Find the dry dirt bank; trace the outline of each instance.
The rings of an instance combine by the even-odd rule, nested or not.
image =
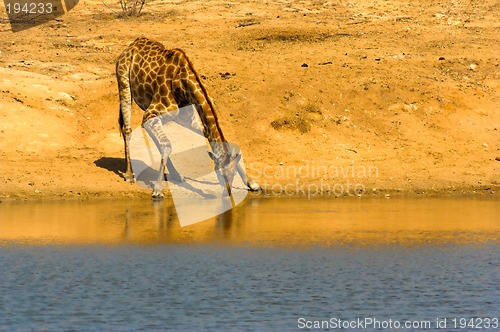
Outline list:
[[[117,18],[118,5],[113,1],[82,0],[72,11],[58,19],[14,34],[0,11],[0,137],[0,200],[133,196],[148,197],[149,192],[124,182],[120,174],[124,167],[122,145],[117,126],[118,102],[113,60],[137,36],[147,36],[172,47],[183,48],[193,61],[217,104],[226,137],[242,146],[248,171],[270,192],[313,194],[322,190],[333,195],[356,195],[361,190],[370,195],[484,194],[498,196],[500,180],[500,25],[497,17],[500,7],[497,1],[382,1],[177,1],[149,1],[140,17],[126,20]],[[141,111],[136,107],[134,111],[135,126],[140,124]]]

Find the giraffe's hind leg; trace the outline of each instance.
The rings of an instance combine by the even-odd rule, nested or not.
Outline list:
[[[130,183],[134,183],[135,181],[134,175],[132,171],[130,153],[130,140],[131,130],[123,129],[122,128],[122,133],[124,141],[125,148],[126,170],[124,174],[123,175],[126,181]]]
[[[130,80],[127,68],[130,66],[129,57],[124,54],[118,59],[116,65],[116,73],[118,84],[120,103],[119,122],[120,128],[124,141],[125,152],[126,170],[123,175],[126,181],[131,183],[135,182],[134,176],[132,171],[129,144],[132,130],[131,127],[131,118],[132,100],[130,84]]]

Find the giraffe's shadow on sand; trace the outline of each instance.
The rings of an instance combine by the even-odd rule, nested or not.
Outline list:
[[[114,173],[123,179],[125,179],[124,175],[126,170],[125,158],[107,157],[102,157],[94,161],[94,164],[98,167],[102,168]]]
[[[114,173],[125,180],[124,174],[126,170],[124,158],[108,157],[102,157],[94,161],[94,164],[98,167],[105,169]],[[143,170],[135,180],[149,188],[153,188],[153,184],[158,178],[158,171],[151,168],[150,166],[146,165],[141,161],[135,161],[143,164],[138,168]],[[192,192],[204,198],[208,198],[212,199],[217,197],[210,193],[207,193],[187,182],[183,181],[184,182],[172,182],[179,188],[183,188],[188,191]],[[202,181],[186,177],[188,179],[194,183],[205,185],[215,185],[219,183],[217,181],[213,182]]]

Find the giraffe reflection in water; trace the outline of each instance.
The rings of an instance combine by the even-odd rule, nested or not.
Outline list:
[[[181,227],[170,195],[160,202],[141,199],[108,199],[104,200],[15,203],[4,202],[0,204],[1,231],[0,243],[45,244],[116,244],[121,245],[138,244],[142,245],[229,244],[251,246],[350,246],[397,245],[412,246],[489,244],[498,245],[498,200],[489,198],[479,199],[460,198],[426,199],[378,199],[374,198],[338,199],[322,199],[306,200],[302,198],[250,197],[241,204],[221,215],[187,227]]]
[[[129,243],[137,242],[140,243],[173,243],[200,242],[200,236],[212,242],[224,242],[238,237],[238,232],[242,230],[237,227],[238,217],[242,212],[239,208],[228,210],[212,218],[213,222],[207,222],[197,226],[196,231],[192,229],[182,227],[176,212],[174,203],[171,197],[167,197],[163,200],[155,200],[151,201],[151,208],[147,214],[147,222],[145,222],[142,210],[135,210],[132,206],[125,209],[122,237],[122,241]],[[203,231],[200,235],[200,227]]]

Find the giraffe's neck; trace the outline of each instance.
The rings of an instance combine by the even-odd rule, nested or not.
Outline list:
[[[215,155],[222,155],[222,153],[227,153],[228,149],[227,142],[223,134],[219,124],[214,104],[207,91],[191,63],[183,51],[181,51],[185,60],[186,71],[188,74],[187,79],[184,85],[191,96],[189,98],[195,105],[201,121],[202,123],[204,135],[209,141]]]
[[[204,134],[210,143],[211,148],[215,155],[220,156],[228,152],[228,148],[226,139],[225,139],[218,123],[218,120],[215,111],[211,102],[206,102],[199,106],[203,112],[198,111],[198,113],[202,122]]]

